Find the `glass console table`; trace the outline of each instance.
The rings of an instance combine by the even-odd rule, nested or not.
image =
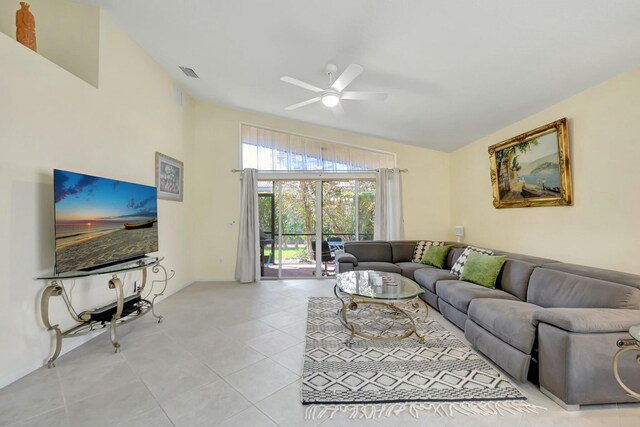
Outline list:
[[[55,333],[56,344],[54,352],[46,365],[50,368],[55,367],[55,362],[61,351],[63,338],[75,337],[95,332],[110,327],[111,340],[116,352],[120,352],[120,345],[117,340],[116,331],[117,326],[137,319],[150,312],[158,319],[158,323],[162,323],[162,317],[156,314],[154,306],[156,298],[163,295],[169,281],[175,275],[173,270],[169,275],[161,263],[164,258],[152,257],[145,257],[140,259],[90,271],[76,271],[51,275],[41,275],[38,279],[51,282],[43,292],[41,299],[41,314],[43,322],[47,330]],[[64,283],[68,279],[79,279],[111,274],[108,284],[109,289],[114,289],[116,294],[116,300],[112,303],[99,308],[78,313],[73,307]],[[71,317],[78,324],[65,331],[61,330],[58,324],[52,325],[49,318],[49,304],[51,296],[61,296]],[[117,274],[142,270],[142,278],[141,285],[135,289],[132,295],[125,297],[124,285]],[[153,273],[163,273],[162,279],[152,281],[147,294],[143,296],[147,280],[147,271],[150,267]],[[156,283],[162,283],[162,288],[155,294],[153,288]]]

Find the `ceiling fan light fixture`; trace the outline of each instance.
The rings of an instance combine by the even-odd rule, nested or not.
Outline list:
[[[335,106],[340,102],[340,98],[337,94],[333,93],[328,93],[323,95],[321,99],[323,104],[328,107],[330,107],[330,108]]]
[[[283,82],[297,86],[315,93],[315,97],[302,102],[287,106],[285,110],[289,111],[321,101],[324,106],[332,109],[332,113],[337,117],[343,114],[343,109],[340,103],[342,99],[361,101],[375,100],[384,101],[387,97],[386,93],[355,91],[343,91],[350,83],[362,73],[363,69],[360,65],[354,64],[350,64],[334,82],[333,75],[338,69],[335,65],[329,64],[326,69],[329,79],[329,86],[324,89],[299,80],[289,76],[284,76],[279,79]]]

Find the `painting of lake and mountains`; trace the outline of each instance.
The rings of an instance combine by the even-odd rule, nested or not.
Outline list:
[[[141,256],[158,250],[157,207],[157,193],[155,187],[126,182],[60,170],[54,170],[55,236],[56,272],[60,273],[75,270],[91,268]]]
[[[526,140],[518,144],[496,151],[496,165],[497,169],[500,201],[506,201],[521,200],[530,198],[551,197],[559,197],[561,193],[561,178],[559,165],[558,138],[557,130],[535,138]]]

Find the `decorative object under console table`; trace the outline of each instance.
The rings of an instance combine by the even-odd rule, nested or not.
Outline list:
[[[168,282],[175,274],[172,269],[169,275],[161,263],[164,258],[152,257],[145,257],[140,259],[90,271],[76,271],[53,275],[45,275],[37,278],[51,282],[43,292],[41,299],[41,313],[43,322],[47,330],[55,332],[56,346],[53,354],[46,365],[50,368],[55,367],[55,362],[61,351],[63,338],[75,337],[103,330],[109,325],[112,344],[116,353],[120,351],[120,345],[117,340],[116,332],[117,326],[137,319],[150,312],[161,323],[163,317],[156,314],[154,305],[156,298],[164,294]],[[96,309],[84,311],[78,314],[72,305],[71,300],[64,284],[64,280],[86,278],[111,274],[108,284],[109,289],[114,289],[116,294],[116,300],[112,303]],[[65,331],[61,330],[58,324],[52,325],[49,318],[49,301],[52,296],[61,296],[67,308],[70,316],[79,324]],[[141,285],[135,289],[132,295],[125,297],[124,285],[118,274],[130,272],[142,270],[142,278]],[[146,285],[148,267],[155,273],[163,272],[163,278],[151,282],[147,293],[143,296]],[[162,288],[154,294],[154,287],[155,283],[162,283]]]
[[[636,362],[640,365],[640,325],[634,326],[629,329],[629,333],[632,338],[630,339],[621,339],[617,341],[617,346],[620,348],[614,356],[613,368],[615,377],[620,386],[624,389],[627,394],[635,398],[640,400],[640,391],[632,389],[625,384],[620,376],[618,366],[620,357],[625,353],[632,351],[639,353],[636,356]]]

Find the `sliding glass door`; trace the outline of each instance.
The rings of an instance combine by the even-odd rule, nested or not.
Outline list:
[[[277,227],[279,244],[276,265],[279,270],[279,278],[315,277],[316,265],[314,258],[314,243],[316,239],[317,211],[316,206],[317,194],[315,181],[301,180],[276,181],[277,192],[275,197],[278,222]]]
[[[368,180],[333,181],[323,181],[322,196],[323,238],[329,241],[372,240],[373,236],[374,214],[375,206],[374,202],[375,196],[375,181]]]
[[[259,181],[259,188],[262,274],[264,278],[299,278],[330,277],[335,275],[335,251],[343,248],[344,242],[355,240],[369,240],[373,237],[375,181],[369,180],[287,180],[281,179],[276,181]]]

